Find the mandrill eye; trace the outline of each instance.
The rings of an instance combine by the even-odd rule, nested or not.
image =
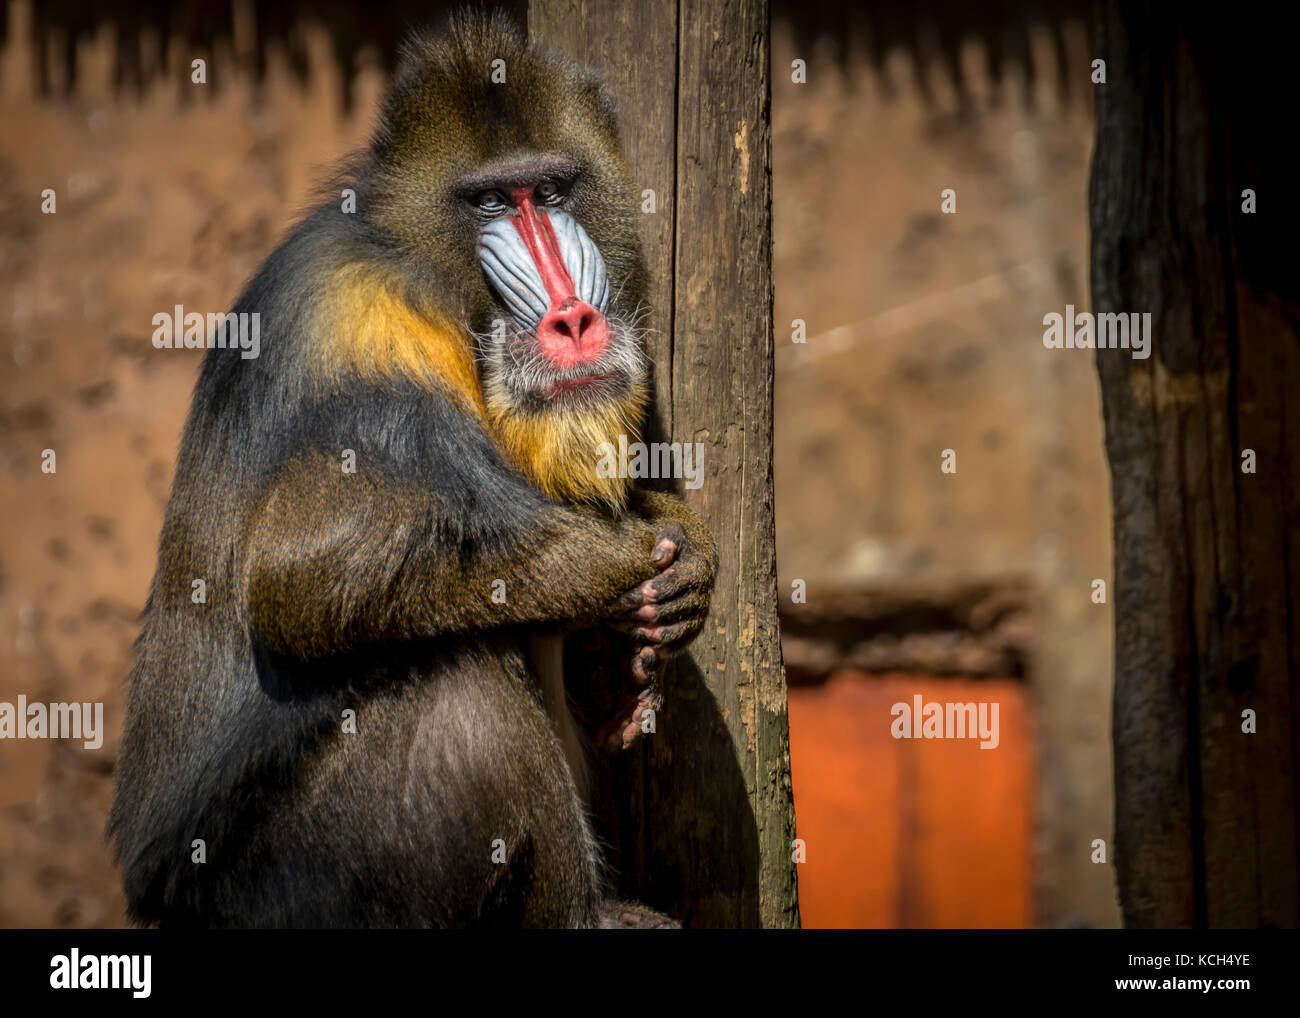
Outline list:
[[[496,214],[506,210],[506,202],[503,194],[495,190],[487,190],[475,196],[475,203],[480,210],[489,213]]]
[[[540,202],[546,204],[557,204],[562,197],[562,193],[560,187],[555,183],[551,181],[544,181],[536,188],[536,195]]]

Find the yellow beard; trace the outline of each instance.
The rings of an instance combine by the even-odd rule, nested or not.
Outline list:
[[[537,413],[520,412],[497,393],[488,394],[487,414],[490,430],[502,450],[531,481],[553,498],[566,501],[604,504],[616,512],[623,509],[632,479],[618,476],[603,477],[598,469],[603,442],[617,447],[620,435],[626,435],[628,444],[638,441],[640,424],[648,399],[648,391],[643,383],[618,402],[592,408],[547,410]]]

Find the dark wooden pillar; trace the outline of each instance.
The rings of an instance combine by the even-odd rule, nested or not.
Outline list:
[[[1300,760],[1300,278],[1297,268],[1293,137],[1294,56],[1284,51],[1295,40],[1275,5],[1218,7],[1104,0],[1099,9],[1096,57],[1106,61],[1106,84],[1097,86],[1098,130],[1091,189],[1093,311],[1151,312],[1155,352],[1144,361],[1118,349],[1097,352],[1114,497],[1116,655],[1114,717],[1116,796],[1115,866],[1126,924],[1147,927],[1300,925],[1297,847],[1297,770]],[[1245,711],[1254,712],[1255,734],[1243,732]],[[1243,210],[1247,190],[1254,192],[1256,212]],[[1242,471],[1246,450],[1253,452],[1254,472]]]
[[[645,750],[620,764],[612,792],[617,815],[615,859],[624,892],[700,926],[792,926],[797,918],[785,684],[779,645],[772,490],[772,331],[768,3],[652,0],[629,5],[566,0],[534,0],[528,13],[531,36],[600,70],[618,101],[626,150],[641,188],[655,191],[656,212],[644,216],[643,234],[654,283],[656,333],[648,345],[655,364],[656,406],[649,439],[703,443],[705,479],[698,491],[680,491],[709,523],[719,541],[720,569],[710,625],[666,682],[664,710]]]

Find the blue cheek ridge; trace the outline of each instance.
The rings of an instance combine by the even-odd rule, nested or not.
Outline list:
[[[536,327],[549,307],[550,300],[538,270],[521,238],[507,216],[490,222],[479,235],[478,252],[480,264],[491,286],[519,324],[526,327]],[[604,260],[595,244],[579,223],[566,213],[556,210],[547,210],[560,247],[560,253],[574,283],[576,295],[604,314],[609,305],[609,282]]]

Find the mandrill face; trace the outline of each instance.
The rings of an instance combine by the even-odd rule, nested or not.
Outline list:
[[[619,308],[613,301],[608,268],[598,245],[565,204],[581,171],[563,160],[536,160],[497,169],[488,177],[474,181],[466,198],[483,222],[477,245],[478,261],[493,294],[499,316],[478,344],[489,382],[489,400],[538,414],[549,408],[577,411],[624,403],[645,386],[646,366],[637,325],[638,309]]]
[[[472,183],[473,193],[466,198],[483,224],[477,238],[477,260],[493,295],[495,316],[490,329],[477,338],[488,420],[501,445],[553,495],[620,506],[627,492],[625,479],[600,477],[595,467],[603,445],[617,444],[620,434],[635,442],[647,399],[647,366],[637,325],[645,310],[619,304],[620,286],[612,286],[608,267],[600,248],[566,203],[582,171],[564,160],[535,160],[500,167]]]
[[[643,352],[645,271],[638,235],[639,214],[611,103],[597,78],[516,38],[476,38],[472,33],[449,42],[420,44],[392,91],[373,147],[375,183],[366,212],[385,246],[402,260],[424,306],[453,312],[475,359],[479,399],[490,434],[505,454],[540,487],[557,498],[622,506],[629,481],[597,475],[603,443],[635,442],[648,399],[648,366]]]

